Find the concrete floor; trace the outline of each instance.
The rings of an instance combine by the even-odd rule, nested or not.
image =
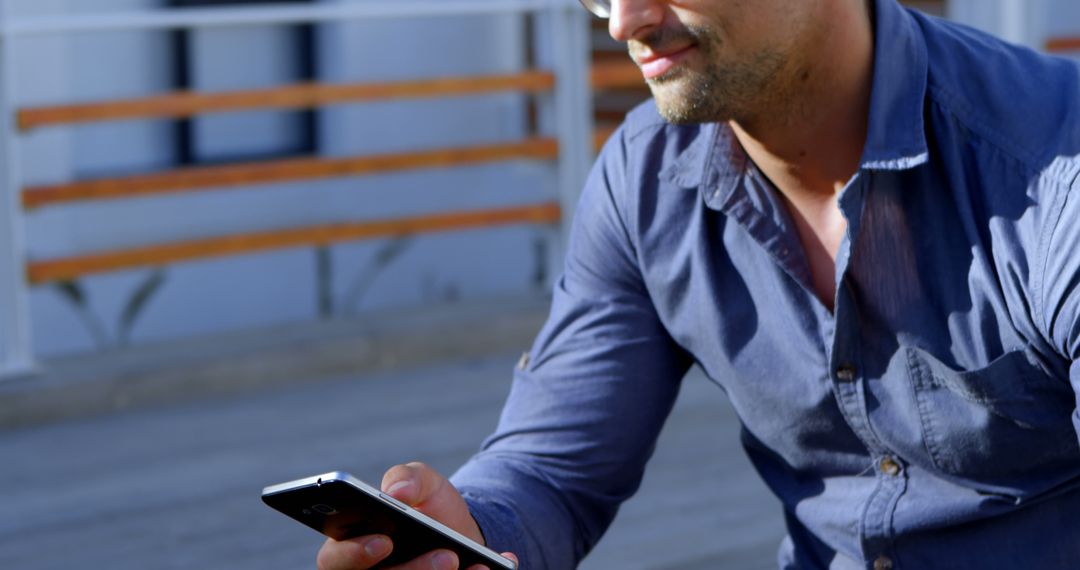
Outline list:
[[[416,458],[449,473],[470,455],[494,424],[519,352],[449,362],[410,371],[393,371],[262,390],[257,393],[0,432],[0,568],[21,570],[98,569],[312,569],[321,537],[263,506],[258,495],[264,485],[341,468],[376,483],[387,465]],[[775,568],[775,551],[783,532],[779,506],[752,472],[737,442],[738,424],[720,391],[702,378],[691,373],[638,495],[624,506],[611,530],[581,567],[588,570],[724,568],[742,570]]]

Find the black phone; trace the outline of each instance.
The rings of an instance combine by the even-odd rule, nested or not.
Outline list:
[[[373,534],[383,534],[390,537],[394,545],[392,553],[373,568],[384,568],[403,563],[436,549],[446,549],[455,552],[459,558],[461,569],[480,563],[494,570],[516,570],[515,563],[344,472],[331,472],[325,474],[265,487],[261,497],[267,505],[284,514],[333,539],[342,540]]]

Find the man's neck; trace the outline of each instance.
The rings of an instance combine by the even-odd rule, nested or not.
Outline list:
[[[808,42],[807,48],[814,51],[805,58],[804,68],[784,79],[787,84],[777,86],[776,92],[783,95],[755,115],[731,122],[737,138],[754,162],[788,199],[795,202],[833,200],[857,170],[866,140],[873,71],[873,29],[869,5],[861,8],[855,3],[836,2],[840,7]]]
[[[779,190],[791,215],[811,273],[811,286],[816,296],[831,311],[834,304],[836,259],[848,225],[838,206],[839,193],[858,170],[866,139],[873,73],[873,28],[869,4],[836,0],[830,4],[836,13],[803,43],[804,59],[798,72],[787,74],[763,100],[762,109],[757,115],[731,122],[737,137],[751,159]]]

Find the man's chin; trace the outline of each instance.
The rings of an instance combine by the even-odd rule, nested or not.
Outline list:
[[[710,96],[714,91],[709,85],[695,80],[696,78],[683,75],[649,82],[650,89],[659,113],[668,122],[677,125],[698,124],[726,120],[716,105],[716,101]]]
[[[702,117],[692,115],[676,109],[667,109],[658,106],[659,113],[664,120],[670,124],[678,126],[693,125],[703,124],[709,122]]]
[[[686,125],[710,122],[711,118],[704,115],[701,102],[693,100],[680,94],[661,93],[654,89],[653,96],[658,112],[667,122],[677,125]]]

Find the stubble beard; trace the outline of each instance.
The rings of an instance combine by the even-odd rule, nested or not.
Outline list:
[[[787,58],[777,51],[763,49],[742,60],[720,62],[716,56],[723,41],[707,27],[689,27],[677,35],[692,38],[704,64],[696,67],[682,65],[662,76],[647,81],[656,102],[658,111],[664,119],[673,124],[695,124],[735,120],[742,121],[757,115],[761,109],[775,108],[776,98],[784,98],[783,89],[775,85]]]

